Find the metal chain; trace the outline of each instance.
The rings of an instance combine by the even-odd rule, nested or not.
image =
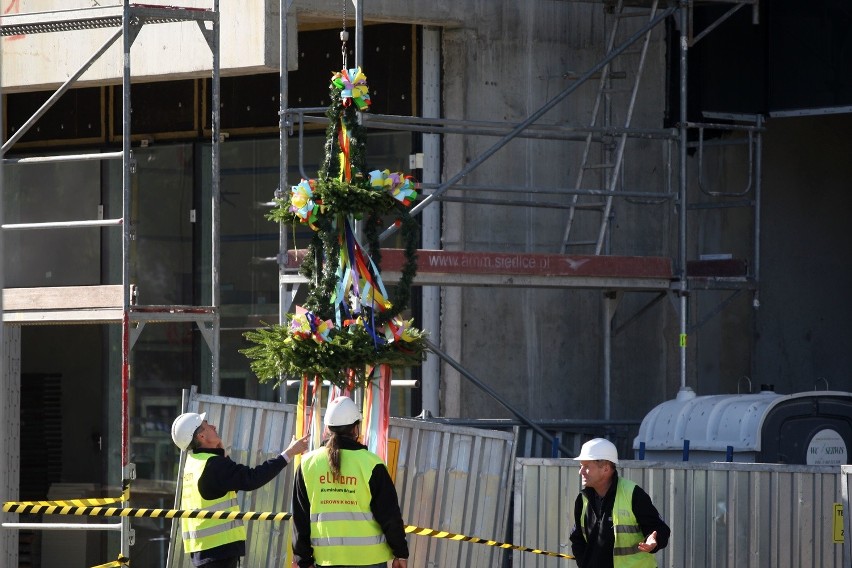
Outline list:
[[[346,5],[348,0],[342,0],[342,29],[340,33],[341,44],[342,68],[347,70],[347,42],[349,34],[346,28],[347,26],[347,18]]]

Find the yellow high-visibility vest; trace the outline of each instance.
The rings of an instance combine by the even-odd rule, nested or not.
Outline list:
[[[615,533],[615,537],[613,553],[613,568],[656,568],[657,564],[653,554],[644,552],[638,550],[638,545],[645,540],[643,533],[632,510],[632,497],[636,484],[631,481],[619,477],[612,513],[613,526]],[[587,512],[589,501],[586,495],[582,492],[583,504],[581,515],[581,525],[585,536]]]
[[[233,520],[182,518],[181,525],[185,553],[202,551],[233,542],[246,541],[246,531],[241,520]],[[204,469],[207,460],[215,454],[203,453],[197,455],[188,453],[184,469],[182,488],[181,508],[185,510],[239,511],[236,493],[232,490],[219,499],[207,500],[200,495],[198,488],[198,481]]]
[[[304,456],[300,465],[310,503],[310,533],[315,563],[319,566],[350,565],[370,565],[386,562],[394,557],[381,528],[374,518],[370,508],[371,494],[369,483],[375,465],[385,465],[378,456],[366,450],[341,450],[341,470],[339,475],[332,474],[328,459],[327,449],[323,447]]]

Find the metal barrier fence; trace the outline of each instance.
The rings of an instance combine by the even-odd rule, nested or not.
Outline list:
[[[389,438],[399,440],[399,451],[395,479],[405,524],[501,540],[506,539],[517,431],[510,433],[436,424],[414,419],[391,418]],[[285,448],[294,431],[296,406],[196,394],[189,395],[187,410],[208,413],[208,421],[216,426],[229,449],[229,455],[236,461],[253,466],[275,455]],[[500,565],[504,551],[495,547],[410,535],[408,539],[411,555],[410,568],[445,566],[495,567]],[[284,565],[288,545],[289,522],[252,521],[246,523],[248,536],[244,566],[278,568]],[[290,511],[293,475],[289,468],[267,485],[253,492],[238,493],[242,511]],[[192,568],[183,548],[176,521],[172,528],[167,568]],[[182,477],[183,467],[181,463],[178,479]]]
[[[511,419],[487,419],[428,417],[427,421],[438,424],[473,427],[507,432],[518,431],[516,456],[528,458],[561,458],[572,457],[578,454],[583,443],[593,437],[605,437],[615,444],[621,456],[634,456],[632,444],[638,433],[641,421],[635,420],[628,421],[573,419],[536,420],[536,424],[557,440],[556,444],[545,439],[534,430],[519,420]],[[570,455],[561,454],[558,449],[558,444],[572,451]]]
[[[647,491],[673,531],[668,548],[656,554],[659,567],[684,568],[840,568],[851,564],[843,561],[843,544],[835,542],[836,518],[835,504],[843,504],[839,467],[730,463],[672,463],[625,461],[619,465],[619,475],[636,482]],[[577,462],[565,459],[517,459],[515,467],[514,512],[514,543],[534,547],[571,554],[569,536],[573,524],[573,503],[581,487]],[[534,555],[514,553],[513,566],[517,568],[563,567],[566,561]],[[844,467],[847,478],[852,472],[852,468]]]

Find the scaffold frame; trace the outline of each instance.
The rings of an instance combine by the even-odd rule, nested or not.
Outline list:
[[[191,322],[197,325],[211,352],[212,393],[218,393],[219,343],[219,276],[220,104],[220,44],[219,0],[212,0],[212,9],[136,4],[123,0],[122,5],[47,12],[5,15],[0,23],[0,37],[24,34],[59,33],[76,30],[117,28],[104,44],[67,79],[30,118],[3,144],[0,156],[2,163],[38,163],[95,160],[122,160],[122,217],[115,219],[60,222],[5,224],[0,214],[0,253],[3,231],[53,229],[71,229],[81,227],[120,227],[122,235],[122,280],[120,285],[8,290],[13,302],[10,311],[1,303],[4,325],[88,323],[121,324],[121,460],[123,485],[135,479],[135,466],[130,461],[129,438],[129,399],[131,352],[137,338],[147,323],[172,322]],[[212,55],[211,226],[211,306],[141,306],[136,303],[135,285],[130,281],[131,209],[132,176],[135,167],[131,143],[131,48],[141,28],[146,25],[195,21]],[[5,155],[27,131],[119,38],[122,38],[122,151],[114,152],[5,159]],[[120,523],[108,526],[87,524],[88,530],[118,530],[121,534],[120,555],[129,559],[134,537],[129,518],[123,517]],[[2,303],[4,278],[0,267],[0,299]],[[47,528],[41,523],[28,523],[32,529]],[[4,114],[0,113],[0,133],[3,129]],[[14,523],[7,528],[22,528],[22,523]]]

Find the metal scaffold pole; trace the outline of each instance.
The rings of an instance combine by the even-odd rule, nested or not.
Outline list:
[[[130,371],[130,292],[131,194],[132,157],[131,144],[131,48],[135,34],[131,30],[130,0],[124,0],[122,21],[123,39],[122,106],[122,219],[124,220],[122,228],[122,278],[123,298],[121,343],[122,347],[121,378],[121,450],[122,480],[127,479],[129,466],[129,393]],[[121,522],[121,534],[120,555],[129,558],[131,542],[131,531],[129,519],[123,518]]]
[[[221,102],[220,73],[220,21],[217,16],[212,26],[212,39],[210,47],[212,52],[211,109],[212,138],[211,143],[211,174],[212,180],[211,203],[211,298],[213,335],[211,345],[211,392],[215,395],[219,395],[220,385],[219,375],[220,353],[220,327],[221,323],[220,272],[221,257],[220,244],[220,194],[221,188],[220,161],[221,125],[220,110]],[[214,0],[214,13],[219,15],[219,0]]]
[[[293,0],[279,0],[279,143],[279,175],[278,186],[275,192],[276,197],[282,198],[287,194],[288,180],[288,148],[289,122],[287,117],[289,80],[288,73],[288,29],[289,9]],[[279,222],[279,251],[277,259],[279,280],[278,289],[279,293],[278,304],[278,323],[282,325],[286,324],[286,314],[290,308],[295,297],[296,285],[282,282],[282,277],[288,268],[288,228],[286,224]],[[279,390],[279,402],[287,402],[287,388],[283,376]]]
[[[679,131],[679,172],[678,179],[679,185],[678,198],[680,209],[678,234],[679,240],[677,275],[677,291],[679,295],[680,321],[679,345],[680,377],[680,391],[686,390],[687,364],[688,286],[686,269],[687,265],[687,149],[688,145],[687,132],[687,73],[688,69],[687,60],[689,40],[688,33],[688,14],[690,6],[689,0],[681,0],[678,13],[679,19]]]
[[[12,414],[14,406],[13,399],[13,381],[8,363],[8,357],[6,345],[7,337],[4,316],[3,292],[5,288],[4,233],[3,225],[4,215],[4,183],[3,160],[4,151],[0,150],[0,400],[0,426],[5,432],[0,443],[0,454],[9,457],[19,455],[19,449],[12,446],[18,443],[15,433],[20,429],[16,419]],[[4,530],[0,535],[0,564],[13,565],[17,563],[17,535]],[[19,481],[15,475],[16,469],[9,468],[5,471],[0,471],[0,489],[7,498],[17,498]],[[0,143],[1,145],[5,122],[4,98],[2,92],[2,50],[0,50]],[[11,517],[5,513],[0,513],[0,521],[5,522]]]
[[[441,32],[439,28],[431,27],[423,29],[423,45],[421,49],[423,65],[423,98],[422,113],[424,117],[439,118],[441,114],[440,80],[441,74],[440,48]],[[441,359],[432,353],[428,353],[422,365],[422,392],[421,408],[435,416],[440,416],[440,383]],[[434,343],[440,345],[441,288],[437,286],[422,286],[422,328],[427,332]],[[441,176],[441,137],[437,134],[424,133],[422,137],[423,151],[423,161],[422,168],[424,184],[439,184]],[[421,220],[422,232],[422,245],[424,249],[437,250],[441,248],[441,202],[423,211]],[[431,194],[431,189],[424,189],[424,195]]]

